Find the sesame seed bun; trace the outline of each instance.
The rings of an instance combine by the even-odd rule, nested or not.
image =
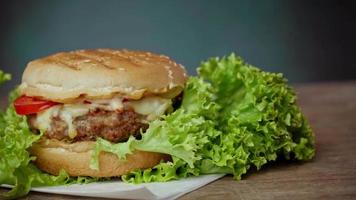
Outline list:
[[[105,49],[95,49],[91,50],[81,50],[59,53],[35,60],[29,63],[24,71],[20,88],[21,93],[28,96],[34,96],[57,102],[67,103],[80,97],[95,98],[108,98],[118,94],[131,99],[139,99],[146,95],[160,95],[172,98],[181,92],[187,79],[187,75],[183,66],[174,62],[168,57],[148,52],[140,51]]]
[[[170,160],[170,156],[165,154],[150,152],[136,151],[131,154],[128,154],[126,160],[119,160],[117,156],[111,153],[105,152],[101,152],[99,159],[100,170],[94,170],[89,168],[92,150],[93,150],[96,142],[89,141],[72,143],[71,144],[56,140],[41,140],[40,142],[32,146],[30,151],[32,155],[36,156],[35,164],[40,169],[48,173],[55,175],[59,174],[60,170],[64,169],[70,176],[79,176],[102,177],[117,177],[139,169],[144,169],[153,167],[161,161],[165,161]]]

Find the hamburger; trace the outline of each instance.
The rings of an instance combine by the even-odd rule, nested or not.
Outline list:
[[[170,160],[170,156],[154,152],[136,151],[128,155],[125,160],[120,160],[116,155],[106,152],[101,152],[99,156],[99,170],[91,169],[89,165],[96,139],[101,138],[113,143],[125,142],[131,137],[140,138],[149,127],[149,123],[174,110],[174,105],[178,104],[188,76],[183,66],[173,61],[168,57],[148,52],[140,51],[105,49],[94,49],[92,50],[81,50],[59,53],[35,60],[29,63],[24,72],[19,90],[21,96],[13,102],[17,114],[27,116],[27,122],[35,134],[42,134],[41,140],[31,147],[30,154],[36,157],[35,162],[38,168],[50,174],[57,175],[63,169],[71,176],[110,177],[123,175],[138,169],[150,168],[162,161]]]

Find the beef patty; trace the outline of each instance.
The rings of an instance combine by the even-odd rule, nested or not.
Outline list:
[[[131,110],[114,111],[96,110],[97,111],[92,111],[85,115],[77,117],[73,120],[73,124],[78,134],[71,140],[76,141],[95,141],[98,136],[109,141],[114,142],[118,142],[127,140],[131,135],[137,136],[140,135],[140,130],[144,131],[148,128],[148,124],[142,123],[140,119],[144,116],[138,114]],[[68,126],[65,121],[64,121],[58,117],[52,117],[51,127],[45,132],[45,137],[52,139],[59,139],[57,140],[69,139],[68,134]],[[30,118],[30,125],[32,120]]]

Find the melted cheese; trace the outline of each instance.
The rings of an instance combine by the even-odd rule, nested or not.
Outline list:
[[[42,131],[49,129],[50,127],[51,120],[52,116],[57,116],[60,108],[62,106],[58,105],[56,106],[54,106],[39,113],[37,115],[34,126]]]
[[[81,103],[71,104],[57,105],[38,113],[35,122],[35,126],[41,130],[49,130],[52,117],[60,117],[68,126],[68,136],[73,139],[77,134],[75,127],[73,125],[73,120],[77,117],[82,116],[86,114],[91,110],[98,108],[110,111],[119,110],[126,108],[131,108],[137,113],[146,116],[146,121],[151,121],[157,118],[162,115],[170,108],[172,103],[170,99],[166,99],[159,97],[147,97],[140,100],[129,101],[123,102],[121,97],[115,97],[108,100],[90,100],[90,104]]]
[[[90,106],[93,108],[99,108],[97,107],[107,110],[120,110],[124,108],[123,101],[123,99],[119,97],[115,97],[111,99],[106,99],[90,100],[91,104],[84,104]]]
[[[59,117],[63,120],[65,121],[68,126],[68,134],[69,138],[74,138],[77,134],[75,127],[73,125],[73,120],[77,117],[87,114],[90,110],[90,106],[89,106],[86,104],[65,104],[67,105],[63,105],[61,111],[60,109]]]
[[[159,116],[163,115],[168,108],[170,108],[172,103],[170,99],[166,99],[158,97],[146,97],[146,98],[136,101],[128,101],[127,104],[134,109],[135,112],[147,116],[147,121],[151,121],[158,118]]]

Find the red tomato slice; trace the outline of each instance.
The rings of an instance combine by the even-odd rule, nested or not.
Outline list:
[[[33,97],[23,96],[21,96],[14,101],[14,106],[17,114],[21,115],[25,115],[34,114],[51,107],[58,104],[58,103],[50,101],[43,100],[37,99]]]

